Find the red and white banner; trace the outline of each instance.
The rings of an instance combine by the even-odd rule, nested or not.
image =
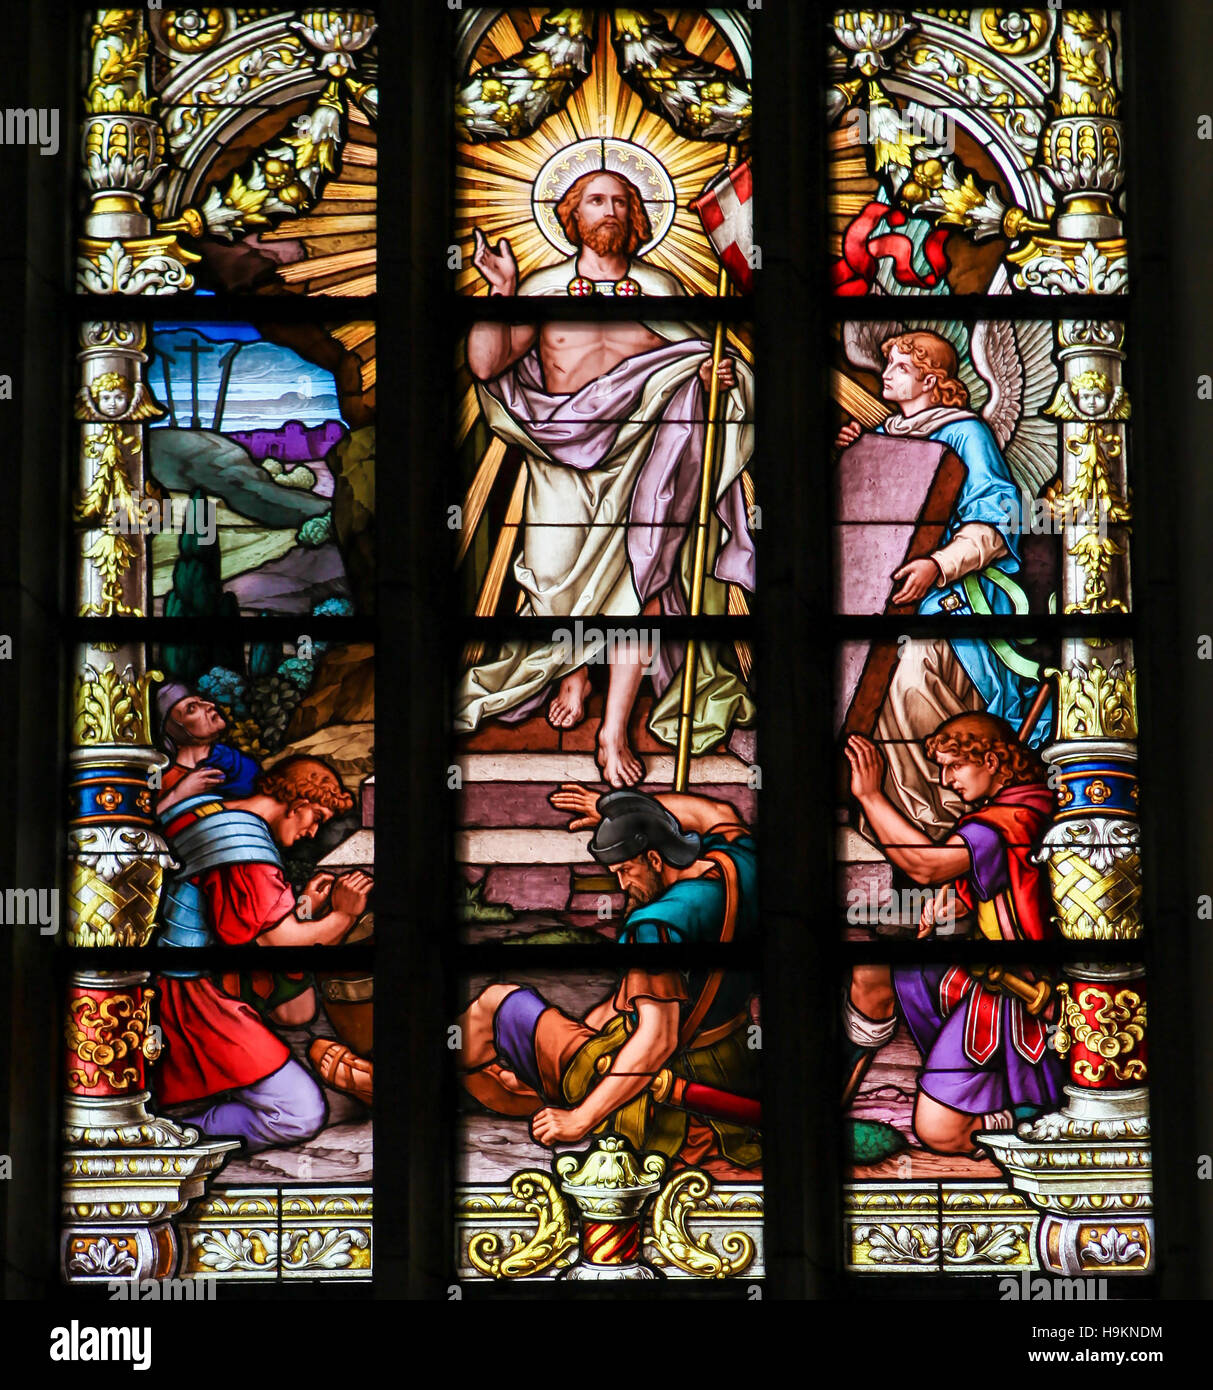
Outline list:
[[[753,247],[752,192],[751,161],[747,159],[729,171],[720,173],[691,204],[692,209],[698,214],[715,251],[736,288],[744,294],[753,291],[753,270],[750,259]]]

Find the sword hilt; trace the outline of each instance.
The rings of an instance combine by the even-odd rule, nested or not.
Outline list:
[[[1014,995],[1023,1001],[1030,1015],[1038,1016],[1046,1006],[1052,994],[1052,986],[1047,980],[1029,981],[999,966],[990,966],[978,975],[993,987],[1002,989]]]

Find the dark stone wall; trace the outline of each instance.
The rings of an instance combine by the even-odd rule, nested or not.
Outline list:
[[[74,94],[63,45],[72,25],[69,5],[51,2],[8,6],[0,30],[0,68],[15,77],[6,85],[5,104],[60,109],[60,150],[53,158],[32,147],[0,147],[0,372],[13,377],[13,400],[0,403],[0,453],[5,501],[0,506],[0,631],[13,637],[13,659],[0,663],[0,887],[61,887],[59,843],[66,693],[62,689],[63,656],[58,622],[70,427],[69,386],[71,327],[64,305],[68,268],[68,187],[72,163]],[[57,1246],[58,1088],[62,1031],[55,979],[57,941],[34,926],[0,926],[0,1150],[12,1156],[12,1178],[0,1189],[0,1242],[4,1250],[4,1297],[42,1297],[53,1285]]]

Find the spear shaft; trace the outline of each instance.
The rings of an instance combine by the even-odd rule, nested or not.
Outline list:
[[[719,369],[724,353],[725,323],[718,319],[714,331],[709,390],[693,562],[689,611],[692,619],[701,615],[706,575],[707,546],[721,432],[718,425],[720,398]],[[674,791],[683,793],[688,786],[699,651],[699,642],[693,635],[686,643],[681,690]],[[728,293],[728,276],[723,260],[719,268],[716,292],[717,298],[723,298]],[[730,145],[722,172],[727,173],[733,166],[733,149]]]

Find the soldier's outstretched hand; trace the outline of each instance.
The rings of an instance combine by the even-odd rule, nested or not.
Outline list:
[[[601,817],[597,810],[599,794],[579,784],[563,784],[549,795],[550,804],[558,810],[572,814],[575,818],[571,820],[568,829],[574,831],[593,828],[600,822]]]
[[[539,1143],[549,1148],[558,1143],[576,1143],[581,1141],[589,1131],[589,1127],[582,1118],[578,1109],[560,1109],[545,1106],[532,1117],[531,1128],[533,1138]]]

